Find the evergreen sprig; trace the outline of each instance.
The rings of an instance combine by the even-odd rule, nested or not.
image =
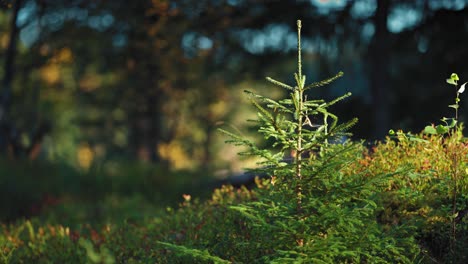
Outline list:
[[[232,262],[225,260],[224,260],[216,256],[211,255],[207,250],[202,250],[190,248],[188,248],[184,246],[167,243],[158,241],[157,243],[165,248],[172,250],[178,255],[187,255],[199,260],[206,262],[215,263],[217,264],[226,263],[228,264]]]

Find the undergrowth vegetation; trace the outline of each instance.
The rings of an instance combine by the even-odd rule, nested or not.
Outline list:
[[[2,202],[2,220],[6,222],[0,226],[0,262],[5,263],[468,263],[468,229],[468,182],[467,177],[468,145],[463,135],[463,126],[458,121],[460,94],[464,92],[465,83],[458,88],[458,76],[454,73],[446,82],[457,87],[455,104],[448,106],[456,110],[453,118],[442,118],[442,124],[427,126],[421,134],[390,131],[389,137],[369,148],[364,143],[349,140],[350,130],[358,119],[342,123],[328,108],[348,97],[348,93],[329,102],[313,98],[313,89],[325,86],[339,78],[342,73],[323,81],[307,84],[302,71],[300,36],[301,24],[298,20],[298,69],[294,75],[296,83],[292,86],[267,77],[269,82],[285,89],[290,94],[287,98],[277,101],[249,91],[246,92],[258,113],[255,123],[259,132],[272,146],[263,149],[250,140],[224,130],[231,142],[244,148],[243,154],[261,157],[259,166],[251,171],[269,177],[256,180],[256,188],[251,189],[226,186],[216,189],[208,199],[199,199],[197,193],[169,195],[175,191],[164,177],[150,177],[155,173],[150,170],[141,172],[142,178],[129,180],[124,177],[99,178],[92,175],[74,175],[64,179],[51,172],[45,183],[38,179],[33,183],[19,180],[27,172],[15,171],[12,177],[1,177],[1,183],[7,192],[2,194],[2,201],[19,200],[25,209],[42,200],[40,213],[31,213],[29,219],[11,221],[14,216],[26,214]],[[77,190],[61,188],[71,186],[84,185],[89,192],[88,203],[93,204],[92,209],[80,209],[86,202],[70,207],[79,195]],[[155,194],[156,186],[165,191]],[[178,200],[182,199],[178,205],[168,202]],[[48,185],[49,180],[58,186]]]

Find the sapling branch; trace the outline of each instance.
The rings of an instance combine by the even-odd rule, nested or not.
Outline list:
[[[315,82],[311,84],[307,85],[309,86],[304,87],[304,90],[308,90],[308,89],[320,87],[325,86],[331,83],[337,79],[343,76],[343,72],[340,71],[339,73],[334,76],[330,78],[319,82]]]
[[[266,77],[266,81],[267,80],[272,83],[279,86],[290,90],[294,90],[294,88],[288,85],[273,79],[270,77]]]

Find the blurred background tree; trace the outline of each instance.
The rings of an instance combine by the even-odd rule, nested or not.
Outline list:
[[[452,92],[442,80],[452,72],[458,72],[463,80],[468,68],[463,58],[467,57],[468,0],[305,0],[301,1],[235,0],[147,0],[137,1],[69,0],[0,0],[0,79],[0,154],[12,158],[46,159],[66,163],[85,169],[114,160],[136,160],[160,164],[173,169],[240,170],[235,154],[237,150],[223,144],[224,138],[217,133],[215,128],[222,125],[245,130],[240,124],[253,112],[243,104],[242,89],[248,89],[280,96],[279,92],[263,81],[266,75],[293,80],[291,76],[285,76],[294,66],[296,44],[295,21],[301,18],[303,25],[304,73],[317,81],[343,70],[346,76],[327,90],[316,91],[309,96],[330,98],[350,90],[355,96],[335,110],[344,120],[357,116],[361,121],[353,131],[356,138],[382,139],[390,128],[420,131],[428,122],[437,120],[450,102]],[[462,109],[461,121],[467,119]]]

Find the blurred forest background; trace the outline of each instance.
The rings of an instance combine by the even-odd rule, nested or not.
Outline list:
[[[464,83],[468,78],[468,0],[305,0],[301,1],[215,0],[141,0],[137,1],[107,0],[0,0],[0,156],[10,164],[15,160],[38,160],[64,164],[85,171],[93,169],[112,172],[116,164],[131,162],[151,163],[172,170],[224,171],[228,174],[240,170],[246,163],[238,162],[237,149],[224,144],[225,137],[216,132],[217,126],[249,133],[245,120],[255,113],[247,104],[242,91],[246,89],[273,96],[281,97],[281,92],[263,80],[268,75],[292,83],[296,57],[296,20],[301,18],[303,25],[303,62],[308,81],[318,81],[342,71],[346,75],[327,89],[316,89],[310,97],[332,98],[348,91],[353,93],[351,99],[335,107],[334,112],[344,121],[356,116],[361,120],[353,130],[356,139],[381,140],[391,128],[419,132],[426,125],[452,113],[447,105],[452,103],[455,92],[444,80],[453,72],[457,72]],[[462,94],[461,119],[466,121],[468,108]]]

